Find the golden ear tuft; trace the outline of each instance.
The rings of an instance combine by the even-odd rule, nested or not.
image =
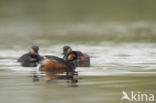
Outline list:
[[[67,53],[70,53],[72,51],[70,47],[67,51]]]
[[[70,61],[73,60],[73,55],[71,53],[68,57],[69,62]]]
[[[76,57],[76,55],[74,54],[70,54],[68,57],[69,62],[70,61],[75,59]]]
[[[32,48],[29,52],[30,56],[31,55],[35,54],[35,52]]]

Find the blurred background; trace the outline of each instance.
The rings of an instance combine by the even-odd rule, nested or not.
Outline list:
[[[20,45],[18,46],[25,45],[30,45],[38,43],[40,46],[44,42],[48,42],[51,44],[49,45],[67,42],[68,43],[73,43],[77,42],[86,43],[94,43],[106,41],[131,42],[145,41],[146,42],[155,42],[156,38],[156,22],[155,24],[156,16],[156,12],[155,14],[156,6],[155,7],[156,0],[150,0],[118,0],[117,1],[111,0],[72,0],[0,0],[0,39],[1,37],[0,43],[3,44],[1,47],[11,46],[13,44]]]
[[[156,0],[0,0],[0,103],[74,103],[121,103],[122,91],[130,93],[131,91],[145,93],[151,93],[156,94],[156,70],[156,5]],[[21,67],[17,60],[21,55],[29,51],[32,45],[36,45],[40,46],[40,55],[52,55],[62,57],[62,48],[65,44],[71,46],[73,50],[79,50],[88,54],[91,58],[91,67],[85,68],[77,68],[80,78],[77,88],[72,88],[67,85],[66,81],[55,81],[51,84],[46,84],[43,78],[38,82],[33,82],[30,74],[33,70],[33,68],[27,68]],[[128,100],[127,103],[131,103]]]

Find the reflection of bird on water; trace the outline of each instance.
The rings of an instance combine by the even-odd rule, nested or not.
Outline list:
[[[45,56],[43,60],[40,63],[40,71],[43,71],[46,75],[46,81],[49,82],[52,80],[59,79],[66,79],[68,80],[68,84],[69,83],[73,86],[78,82],[78,78],[76,78],[78,74],[75,71],[76,66],[73,61],[77,58],[75,56],[74,58],[70,55],[69,54],[68,60],[64,60],[61,58],[54,56]],[[33,80],[38,80],[36,75],[35,73],[33,77],[35,79]],[[60,74],[62,74],[65,73],[67,74],[64,76]]]

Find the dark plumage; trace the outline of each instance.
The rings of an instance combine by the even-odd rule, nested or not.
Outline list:
[[[66,73],[68,75],[70,73],[76,72],[75,71],[75,69],[76,67],[72,60],[68,61],[69,60],[64,60],[61,58],[54,56],[48,56],[50,55],[46,56],[45,57],[41,62],[40,65],[41,71],[44,71],[46,75],[47,79],[47,80],[51,80],[56,79],[61,77],[63,75],[57,75],[59,74]]]

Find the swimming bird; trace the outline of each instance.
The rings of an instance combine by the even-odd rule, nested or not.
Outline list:
[[[76,66],[79,67],[89,67],[90,65],[90,57],[86,54],[85,54],[80,51],[73,51],[70,46],[64,46],[63,49],[63,53],[61,54],[65,55],[63,57],[64,60],[67,60],[67,57],[72,54],[73,58],[75,56],[77,56],[77,59],[75,61]]]
[[[22,66],[27,67],[36,67],[38,63],[42,60],[43,60],[43,57],[39,55],[39,47],[37,46],[32,46],[31,50],[27,53],[22,55],[20,58],[18,58],[17,62],[20,62]]]
[[[77,74],[77,72],[75,72],[76,66],[74,62],[75,58],[76,59],[78,58],[76,57],[71,56],[72,54],[68,56],[67,59],[68,60],[62,60],[64,59],[54,56],[45,56],[43,60],[40,63],[40,65],[39,70],[45,73],[45,77],[47,82],[53,80],[62,78],[70,80],[70,83],[77,83],[78,81],[76,77],[76,79],[74,78]],[[35,80],[37,76],[35,74],[34,76],[33,76]],[[65,76],[63,76],[63,73],[65,73]]]

